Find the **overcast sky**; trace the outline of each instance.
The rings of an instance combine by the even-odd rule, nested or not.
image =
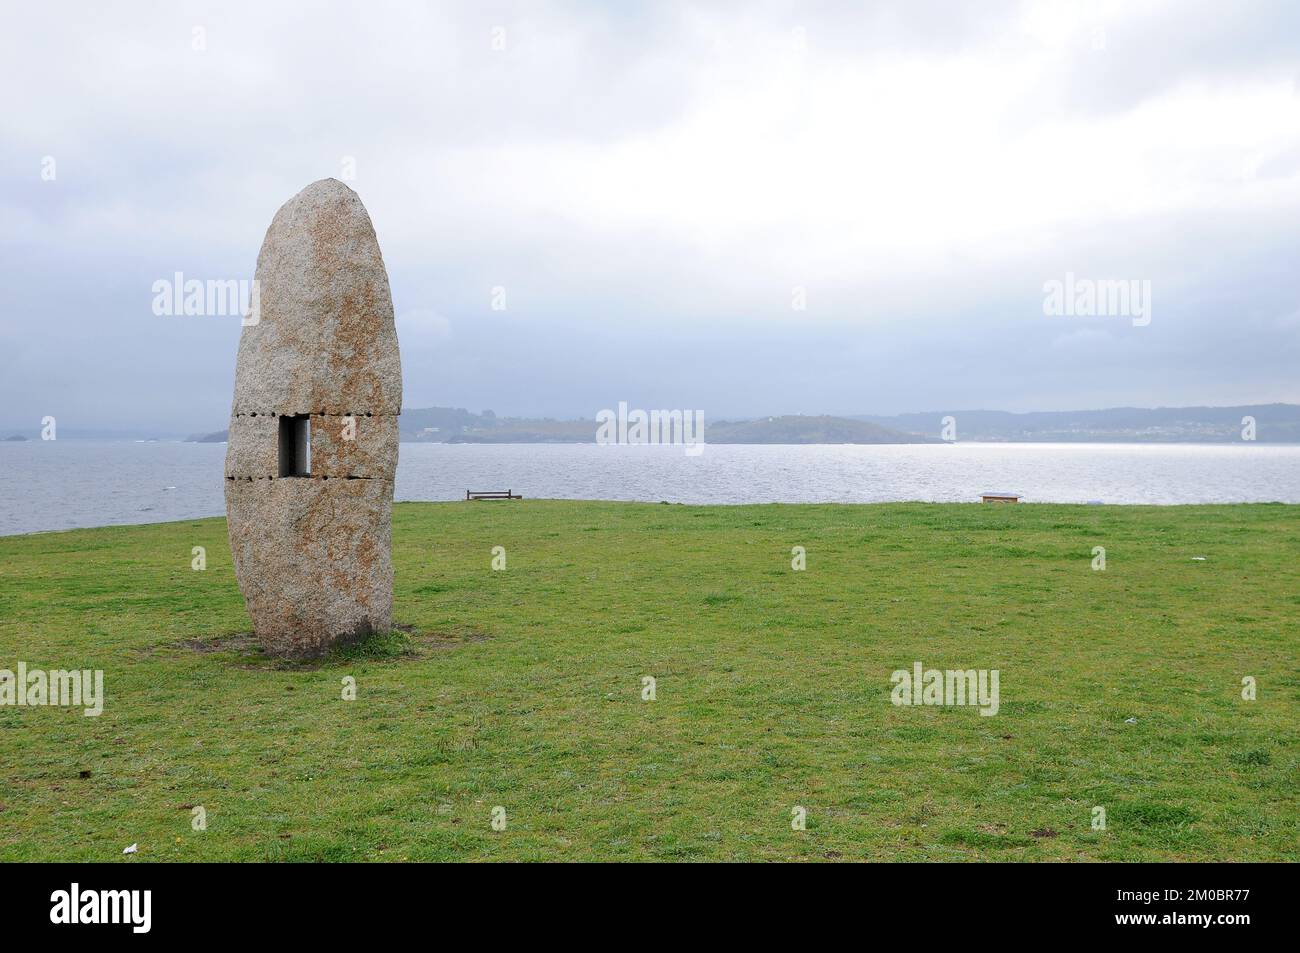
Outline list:
[[[389,271],[403,357],[406,407],[450,405],[514,414],[590,417],[612,406],[703,409],[707,420],[781,412],[876,413],[984,408],[1016,410],[1300,401],[1300,5],[1291,2],[949,3],[449,4],[203,3],[8,4],[0,40],[0,279],[0,424],[32,430],[49,413],[65,428],[219,430],[229,412],[239,319],[155,316],[151,286],[159,278],[248,279],[275,209],[313,179],[347,176],[371,213]],[[1150,319],[1045,316],[1044,283],[1074,276],[1151,282]],[[492,288],[505,288],[505,311],[492,310]]]

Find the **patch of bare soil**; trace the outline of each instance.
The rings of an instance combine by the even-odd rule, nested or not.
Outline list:
[[[260,647],[253,633],[234,633],[203,639],[181,639],[177,646],[202,654],[209,654],[221,652],[260,652]]]
[[[191,652],[203,655],[227,653],[235,656],[235,667],[247,670],[286,670],[311,671],[337,664],[363,662],[380,664],[419,660],[469,644],[487,641],[492,637],[486,633],[466,627],[428,632],[404,624],[394,626],[394,633],[403,633],[405,643],[395,642],[393,633],[374,637],[320,658],[298,660],[273,658],[265,653],[254,634],[250,632],[227,633],[205,638],[187,638],[142,650],[149,653],[160,651]]]
[[[431,632],[420,632],[412,626],[397,626],[396,628],[409,634],[414,642],[434,652],[451,651],[464,645],[487,641],[493,638],[489,634],[469,628],[462,628]]]

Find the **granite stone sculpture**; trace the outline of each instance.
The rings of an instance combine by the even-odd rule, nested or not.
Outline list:
[[[246,317],[239,345],[225,474],[229,536],[237,579],[259,641],[269,654],[291,658],[311,657],[392,626],[391,507],[399,441],[401,369],[389,283],[372,223],[357,194],[338,180],[325,179],[309,185],[278,210],[262,244],[256,268],[257,312]]]

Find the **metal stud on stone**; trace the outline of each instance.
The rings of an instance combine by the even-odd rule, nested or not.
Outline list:
[[[256,264],[259,312],[243,329],[239,346],[225,474],[229,534],[236,575],[257,637],[267,652],[282,657],[310,657],[392,626],[391,514],[401,400],[401,367],[388,279],[372,223],[357,193],[333,178],[309,185],[278,210],[268,230]]]

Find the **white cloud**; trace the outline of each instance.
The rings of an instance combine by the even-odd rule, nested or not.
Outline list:
[[[249,272],[274,209],[310,180],[339,173],[342,156],[356,157],[356,187],[372,213],[392,277],[403,341],[448,355],[445,372],[476,368],[455,386],[517,389],[517,398],[482,400],[502,411],[528,411],[538,392],[572,390],[575,410],[610,398],[592,383],[634,371],[575,358],[574,329],[621,335],[604,353],[635,355],[637,376],[727,394],[729,414],[759,403],[776,412],[754,367],[793,364],[781,386],[810,390],[798,405],[874,408],[849,367],[833,372],[835,334],[858,334],[874,354],[927,357],[889,388],[896,410],[928,405],[927,393],[999,396],[1008,358],[989,351],[1006,331],[1049,382],[1069,383],[1069,356],[1093,338],[1057,338],[1041,329],[1041,283],[1062,274],[1152,279],[1161,303],[1160,326],[1139,352],[1173,382],[1231,352],[1231,326],[1207,308],[1287,315],[1295,306],[1293,221],[1300,208],[1300,17],[1284,4],[1265,1],[1228,7],[1180,3],[890,4],[656,5],[639,10],[557,5],[449,5],[98,4],[77,18],[40,4],[17,8],[0,40],[0,79],[14,94],[0,115],[4,276],[67,337],[88,397],[124,387],[96,364],[109,329],[133,327],[151,275]],[[131,351],[221,392],[233,355],[153,337]],[[777,335],[765,344],[720,351],[697,382],[667,370],[669,333],[732,342],[763,327]],[[1239,399],[1296,393],[1291,379],[1257,366],[1225,368]],[[49,375],[30,352],[1,385],[6,399],[40,391]],[[508,374],[492,379],[502,344],[480,330],[492,320],[528,336]],[[1292,325],[1262,322],[1279,340],[1255,345],[1264,354],[1287,354]],[[510,313],[484,314],[489,287],[508,286]],[[57,156],[58,183],[39,181],[40,158]],[[791,286],[808,287],[809,312],[790,311]],[[192,26],[205,26],[207,50],[190,48]],[[505,26],[507,49],[490,48],[495,25]],[[666,407],[700,402],[666,395]]]

